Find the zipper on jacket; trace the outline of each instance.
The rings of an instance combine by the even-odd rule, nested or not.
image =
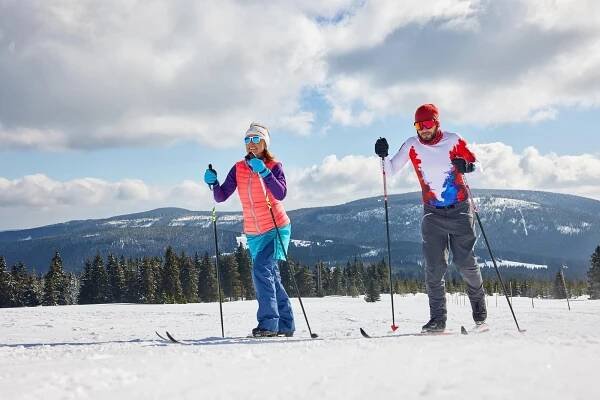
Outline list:
[[[257,233],[260,233],[258,222],[254,208],[254,204],[252,194],[252,183],[251,185],[252,180],[252,176],[253,172],[251,170],[249,174],[248,185],[248,194],[250,202],[251,208],[251,213],[254,219],[255,224]]]

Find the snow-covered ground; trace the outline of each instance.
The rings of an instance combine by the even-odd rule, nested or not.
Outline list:
[[[365,339],[359,335],[359,326],[374,335],[385,335],[389,329],[391,317],[389,296],[382,296],[382,302],[368,303],[358,298],[331,297],[304,300],[311,327],[321,338],[310,340],[298,303],[294,302],[298,328],[296,337],[289,339],[204,341],[200,338],[221,336],[217,304],[159,305],[134,305],[130,304],[0,309],[0,399],[279,399],[493,399],[600,399],[600,385],[596,382],[600,351],[600,301],[571,301],[571,312],[564,300],[535,300],[535,309],[528,298],[514,298],[514,305],[519,324],[528,331],[523,334],[517,332],[504,297],[488,297],[490,332],[466,336],[406,336]],[[418,331],[428,315],[426,295],[395,297],[396,321],[400,328],[394,335]],[[226,336],[245,336],[255,324],[255,301],[224,303]],[[449,298],[449,328],[457,331],[462,324],[470,328],[470,310],[460,297]],[[163,343],[153,334],[166,328],[180,339],[194,339],[189,346]]]

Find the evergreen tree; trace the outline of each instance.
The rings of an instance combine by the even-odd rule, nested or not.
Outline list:
[[[344,295],[344,288],[342,280],[342,271],[341,267],[337,266],[335,266],[331,274],[330,294],[335,295]]]
[[[14,294],[13,287],[12,276],[7,270],[7,266],[4,257],[0,256],[0,308],[8,307],[12,307]]]
[[[28,285],[28,281],[29,275],[24,264],[20,262],[18,264],[12,267],[11,274],[12,282],[13,284],[12,291],[13,289],[12,304],[13,307],[21,307],[28,306],[26,297],[27,293]]]
[[[328,294],[328,287],[330,279],[328,273],[329,271],[321,261],[315,265],[314,281],[316,286],[316,297],[322,297]]]
[[[357,297],[359,296],[359,292],[357,287],[355,278],[353,276],[348,278],[348,295],[352,297]]]
[[[57,251],[52,259],[48,272],[44,278],[44,288],[43,305],[63,305],[67,304],[66,300],[68,288],[68,284],[62,266],[62,259],[58,251]]]
[[[140,267],[138,269],[138,284],[136,285],[138,293],[138,301],[142,303],[150,304],[158,302],[158,283],[160,276],[160,272],[157,266],[161,264],[154,259],[148,258],[144,258],[141,263]]]
[[[182,253],[181,258],[180,256],[181,270],[180,275],[182,287],[183,298],[185,302],[193,303],[198,302],[198,272],[196,268],[194,263],[191,258]]]
[[[389,274],[389,269],[384,259],[383,259],[376,265],[376,269],[373,273],[373,279],[377,280],[378,285],[380,285],[381,291],[384,293],[389,293],[390,289]]]
[[[235,257],[237,262],[240,282],[242,287],[242,297],[245,299],[255,299],[255,292],[253,284],[252,273],[252,264],[250,255],[247,249],[243,247],[241,242],[235,252]]]
[[[109,292],[109,283],[108,274],[104,265],[104,260],[98,252],[93,261],[91,267],[91,304],[100,304],[108,302]]]
[[[282,284],[288,294],[292,293],[296,293],[293,281],[292,273],[292,269],[294,269],[294,273],[297,273],[296,269],[294,265],[294,261],[288,258],[289,262],[279,262],[278,267],[280,272],[280,276]]]
[[[483,285],[484,287],[485,293],[488,295],[492,295],[493,293],[493,282],[490,280],[485,280]]]
[[[242,297],[242,286],[235,256],[228,255],[224,256],[220,256],[219,261],[222,266],[222,289],[225,297],[227,297],[231,300],[236,300]]]
[[[318,266],[320,270],[320,276],[321,292],[319,295],[323,296],[332,295],[332,280],[332,271],[330,267],[321,262]]]
[[[124,279],[124,297],[123,301],[132,302],[139,302],[139,268],[138,263],[131,260],[126,260],[122,255],[118,263],[123,267]],[[156,275],[154,278],[156,282]]]
[[[217,283],[216,276],[216,270],[211,262],[207,252],[205,252],[199,267],[198,294],[200,301],[205,302],[213,302],[218,301]]]
[[[86,259],[85,263],[84,268],[80,276],[79,297],[79,304],[92,304],[92,266],[90,261]]]
[[[553,298],[558,299],[566,299],[567,297],[565,289],[563,283],[562,272],[560,269],[556,274],[554,281],[553,288]]]
[[[74,273],[66,273],[65,276],[66,287],[65,294],[65,304],[69,305],[78,304],[79,286],[79,280]]]
[[[109,287],[108,290],[108,302],[122,302],[124,298],[125,292],[125,277],[124,273],[123,266],[116,257],[109,253],[108,260],[106,270],[107,270]]]
[[[295,277],[301,297],[314,297],[316,292],[315,287],[315,283],[313,275],[307,266],[298,266]]]
[[[590,299],[600,299],[600,246],[597,246],[594,253],[592,255],[590,261],[590,268],[588,271],[588,288]]]
[[[161,290],[162,298],[165,303],[177,303],[181,302],[183,297],[179,269],[180,271],[179,261],[171,246],[166,249],[162,274],[162,281]]]
[[[44,288],[44,284],[42,278],[38,276],[34,273],[27,275],[25,292],[24,297],[26,306],[38,306],[42,304],[43,300]]]
[[[366,292],[365,297],[365,301],[370,302],[375,302],[380,300],[380,277],[378,273],[378,265],[372,266],[368,268],[367,275]]]

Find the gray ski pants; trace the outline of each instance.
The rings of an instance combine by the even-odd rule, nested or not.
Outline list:
[[[485,297],[480,269],[476,262],[473,250],[476,239],[474,227],[474,216],[468,200],[457,203],[453,208],[438,208],[428,205],[424,205],[424,212],[422,220],[422,245],[425,262],[425,273],[427,291],[429,299],[430,313],[431,318],[446,320],[447,315],[444,277],[448,266],[449,249],[451,250],[453,261],[458,268],[467,286],[467,294],[472,304],[479,301]]]

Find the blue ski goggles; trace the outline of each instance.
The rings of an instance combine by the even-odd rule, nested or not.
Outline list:
[[[244,141],[246,145],[250,144],[250,142],[253,142],[255,144],[259,144],[261,140],[261,137],[259,136],[249,136],[244,138]]]

